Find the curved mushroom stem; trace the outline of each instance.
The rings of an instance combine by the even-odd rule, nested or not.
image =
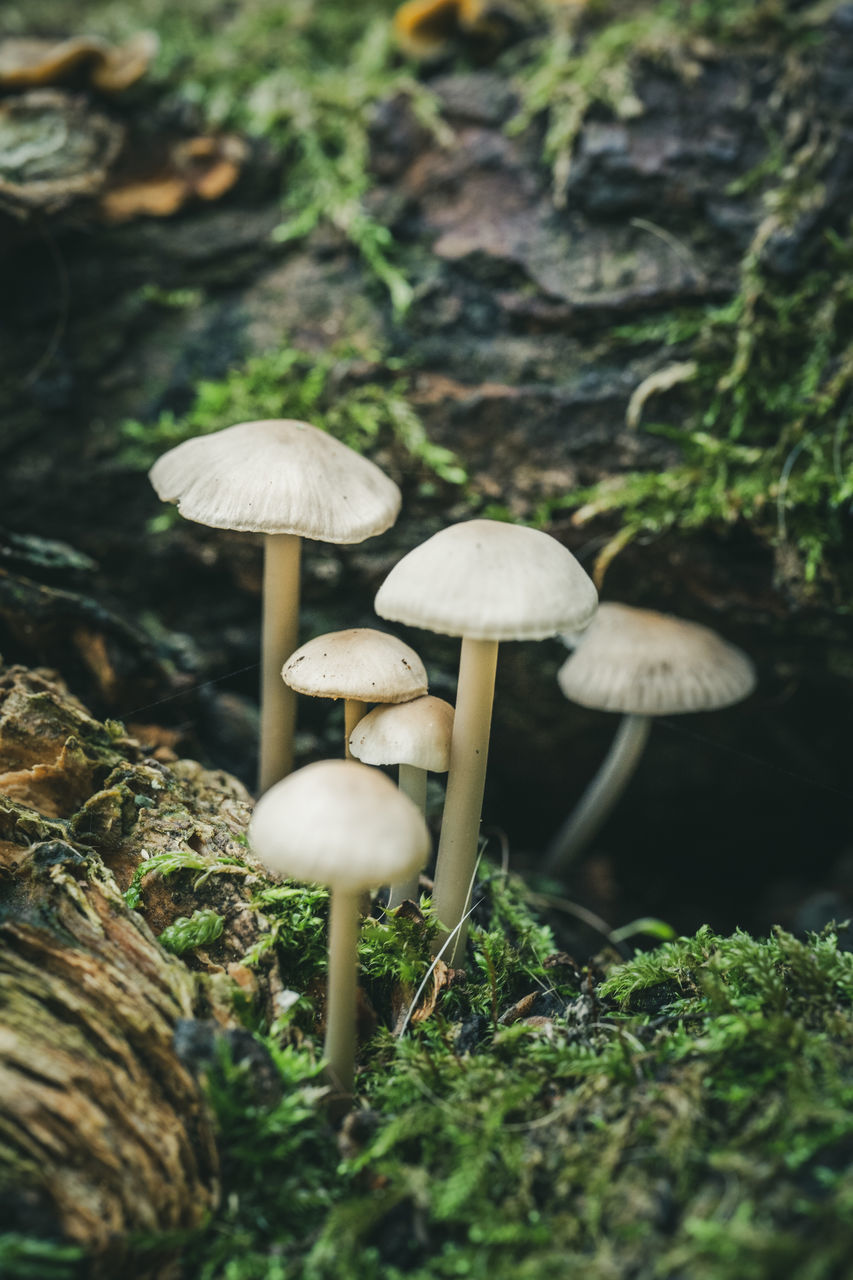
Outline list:
[[[345,758],[354,759],[350,747],[350,736],[367,711],[367,703],[357,699],[345,699],[344,715],[345,719]]]
[[[282,666],[298,644],[301,537],[291,534],[267,534],[265,539],[263,595],[260,754],[258,792],[262,794],[291,771],[293,766],[293,740],[296,717],[296,695],[281,679]]]
[[[467,923],[461,923],[465,914],[476,862],[480,821],[484,789],[498,648],[498,641],[463,638],[445,805],[438,851],[433,902],[435,913],[444,930],[434,942],[435,950],[440,949],[450,932],[459,927],[446,961],[452,967],[463,957],[467,936]]]
[[[624,716],[607,756],[576,806],[550,845],[545,863],[546,871],[556,875],[562,875],[595,835],[605,821],[631,777],[642,753],[651,727],[651,716],[629,715]]]
[[[327,1064],[327,1073],[336,1091],[345,1094],[353,1093],[356,1043],[356,1011],[357,987],[359,911],[360,893],[333,888],[330,903],[326,1028],[324,1054]]]
[[[422,815],[426,813],[427,770],[412,765],[399,764],[398,769],[398,780],[399,790],[410,798],[417,806]],[[394,908],[407,899],[418,901],[419,875],[416,874],[407,881],[401,884],[391,886],[388,903],[388,911]]]

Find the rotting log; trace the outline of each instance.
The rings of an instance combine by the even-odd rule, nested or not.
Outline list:
[[[257,877],[239,837],[248,819],[249,799],[238,782],[185,761],[170,767],[143,755],[138,744],[94,720],[50,673],[0,668],[0,1199],[0,1226],[81,1245],[93,1259],[91,1276],[169,1275],[168,1256],[134,1264],[130,1241],[147,1235],[185,1232],[200,1225],[218,1203],[218,1155],[203,1085],[174,1036],[195,1020],[235,1035],[238,1005],[266,1012],[272,989],[271,967],[250,972],[239,960],[269,925],[249,904]],[[214,948],[195,951],[190,964],[164,950],[155,936],[182,914],[214,902],[224,925]],[[174,876],[175,890],[154,875],[147,878],[138,910],[131,909],[122,893],[145,862],[164,850],[191,855],[193,866],[211,869],[205,893],[194,893],[188,876]]]

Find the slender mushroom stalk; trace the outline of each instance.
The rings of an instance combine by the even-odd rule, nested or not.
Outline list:
[[[559,875],[564,873],[606,820],[635,768],[649,734],[652,716],[722,708],[744,699],[755,686],[755,670],[749,657],[705,626],[653,611],[614,603],[603,603],[585,633],[570,641],[575,649],[557,673],[559,686],[566,697],[584,706],[621,713],[624,717],[607,758],[581,800],[551,844],[546,860],[547,871]]]
[[[293,765],[293,740],[296,717],[296,695],[280,678],[281,667],[298,644],[300,581],[301,537],[287,533],[265,535],[261,669],[261,717],[259,757],[259,789],[262,794],[274,783],[291,772]]]
[[[415,803],[422,815],[426,814],[427,772],[447,772],[450,761],[450,747],[454,715],[453,707],[443,699],[426,695],[397,704],[378,706],[361,720],[349,743],[352,756],[373,766],[398,765],[398,788]],[[414,875],[403,881],[391,884],[388,903],[389,911],[406,900],[417,900],[420,877]]]
[[[398,488],[377,466],[323,431],[307,423],[286,419],[243,423],[183,442],[159,458],[148,475],[160,499],[176,503],[183,517],[211,527],[267,534],[265,550],[261,696],[260,791],[265,790],[292,767],[295,703],[288,690],[281,690],[280,669],[297,644],[300,549],[301,538],[344,544],[354,544],[386,530],[396,519],[402,499]]]
[[[452,932],[455,938],[447,962],[456,966],[464,954],[467,932],[464,917],[475,866],[488,748],[498,641],[542,639],[564,630],[579,630],[587,625],[598,604],[595,587],[569,551],[549,535],[529,528],[488,520],[473,520],[445,528],[397,563],[378,592],[374,606],[379,616],[462,638],[457,699],[445,809],[436,868],[434,906],[445,933],[435,938],[438,950]]]
[[[446,798],[437,858],[437,871],[433,905],[438,920],[452,928],[464,919],[476,865],[480,820],[484,791],[498,650],[498,641],[462,639],[456,704]],[[462,922],[446,962],[454,967],[464,953],[467,930]]]
[[[361,719],[366,715],[368,705],[366,701],[355,698],[346,698],[344,706],[345,730],[345,755],[347,759],[353,759],[350,743],[350,738]]]
[[[398,767],[398,789],[415,804],[422,815],[426,815],[427,770],[416,766],[401,763]],[[407,900],[417,900],[419,885],[419,875],[414,875],[404,882],[390,886],[388,901],[388,910],[392,910]]]
[[[330,898],[328,960],[328,985],[324,1055],[328,1065],[328,1073],[337,1092],[352,1095],[354,1084],[354,1066],[356,1046],[356,1020],[354,1016],[357,998],[358,946],[361,893],[332,887]]]
[[[274,785],[257,803],[247,835],[253,852],[273,874],[328,885],[331,891],[325,1049],[328,1076],[338,1098],[353,1093],[356,1039],[357,947],[360,897],[364,891],[410,875],[423,866],[429,852],[430,838],[423,818],[414,805],[381,772],[350,760],[320,761],[299,770]]]
[[[545,864],[548,872],[555,875],[562,875],[594,837],[615,806],[634,772],[644,749],[652,724],[651,717],[643,715],[625,715],[622,721],[607,756],[578,803],[557,834],[549,848]]]

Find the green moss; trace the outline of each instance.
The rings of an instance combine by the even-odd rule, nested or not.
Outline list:
[[[604,982],[548,986],[552,1012],[547,1023],[498,1026],[464,1050],[445,1006],[398,1040],[380,1032],[363,1052],[358,1092],[373,1111],[355,1115],[344,1163],[311,1101],[317,1064],[306,1051],[274,1050],[285,1086],[284,1100],[266,1109],[247,1099],[245,1079],[229,1074],[213,1091],[226,1159],[225,1210],[193,1249],[188,1276],[328,1280],[351,1276],[380,1279],[593,1277],[690,1275],[698,1280],[832,1279],[853,1245],[853,1114],[853,956],[839,952],[831,934],[800,941],[780,931],[763,941],[741,933],[722,939],[706,929],[612,968]],[[467,1008],[479,1007],[492,979],[471,973]],[[495,934],[486,929],[475,938],[475,950],[485,955]],[[511,986],[537,987],[518,963]],[[510,995],[503,985],[496,996],[501,1014]]]
[[[143,883],[148,876],[154,874],[167,878],[180,872],[189,871],[196,873],[192,889],[198,889],[212,874],[228,874],[232,873],[245,874],[246,868],[231,859],[222,857],[212,862],[188,850],[176,850],[153,855],[138,866],[134,873],[130,884],[124,894],[125,904],[132,909],[136,909],[142,901]]]
[[[811,271],[794,289],[768,265],[767,246],[774,238],[797,237],[799,225],[821,204],[823,175],[832,143],[802,145],[769,132],[765,157],[727,193],[759,195],[765,213],[740,266],[740,286],[726,305],[671,312],[615,331],[616,344],[634,353],[667,346],[674,362],[695,362],[695,375],[680,387],[685,407],[677,422],[648,423],[644,429],[668,436],[680,447],[684,461],[659,472],[635,471],[543,503],[535,519],[546,525],[558,511],[573,510],[578,524],[608,513],[618,514],[620,524],[598,559],[599,577],[614,556],[633,539],[744,522],[779,551],[778,559],[788,583],[833,585],[845,557],[840,556],[853,488],[853,463],[848,446],[853,414],[853,231],[829,230]],[[732,3],[686,5],[675,0],[652,4],[597,3],[580,11],[567,6],[532,54],[528,48],[517,74],[522,106],[512,128],[519,131],[540,115],[545,121],[545,159],[553,171],[555,199],[562,200],[575,141],[589,108],[596,103],[618,117],[629,117],[641,109],[632,87],[642,61],[664,63],[682,77],[694,72],[690,43],[698,36],[721,47],[776,49],[786,57],[787,75],[809,79],[809,47],[822,37],[817,28],[834,6]]]
[[[636,537],[744,523],[794,561],[788,575],[812,585],[843,570],[843,549],[853,490],[853,456],[849,448],[853,419],[853,229],[846,236],[828,237],[822,266],[814,270],[794,291],[760,264],[756,250],[744,262],[740,294],[727,306],[675,313],[616,331],[615,340],[631,349],[666,343],[678,360],[694,360],[696,373],[680,393],[687,402],[685,427],[647,422],[644,430],[670,438],[681,450],[683,462],[660,471],[634,471],[544,503],[536,515],[545,524],[560,510],[574,510],[578,525],[609,512],[618,512],[622,526],[599,558],[602,571],[614,554]]]
[[[603,107],[617,118],[630,119],[643,111],[633,85],[637,68],[643,61],[654,61],[689,79],[698,69],[692,45],[699,38],[718,47],[735,45],[740,53],[760,42],[764,54],[771,45],[786,49],[809,44],[813,38],[815,21],[827,6],[814,4],[795,8],[781,0],[756,4],[751,0],[687,3],[683,0],[594,0],[586,5],[556,4],[543,0],[538,7],[543,18],[538,34],[524,46],[515,78],[521,104],[509,130],[521,133],[539,116],[545,120],[543,159],[552,171],[555,202],[562,204],[575,141],[591,106]]]
[[[392,367],[384,381],[361,381],[347,375],[352,369],[354,353],[328,352],[316,355],[288,346],[251,359],[219,381],[203,381],[197,386],[194,401],[187,413],[179,418],[167,410],[154,423],[125,422],[120,429],[124,444],[118,457],[124,465],[146,470],[162,452],[187,439],[221,429],[236,422],[276,418],[309,420],[362,454],[393,443],[424,475],[425,483],[437,479],[454,486],[463,485],[468,477],[453,452],[431,442],[407,396],[407,379]]]
[[[36,1240],[20,1234],[10,1232],[0,1235],[0,1274],[7,1280],[77,1280],[83,1273],[84,1251],[75,1246],[44,1240]]]
[[[165,949],[176,955],[181,955],[196,948],[209,945],[222,935],[224,928],[223,918],[213,909],[198,909],[189,917],[179,917],[158,935],[158,940]]]

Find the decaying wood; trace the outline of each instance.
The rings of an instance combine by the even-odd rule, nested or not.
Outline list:
[[[203,1086],[175,1047],[175,1028],[193,1019],[214,1020],[221,1028],[235,1027],[234,992],[262,1007],[271,997],[269,978],[237,963],[268,925],[248,904],[257,879],[238,838],[249,816],[248,796],[234,780],[186,761],[171,768],[143,755],[137,743],[99,725],[48,673],[16,668],[0,671],[0,1170],[4,1223],[82,1244],[100,1258],[104,1276],[113,1275],[131,1234],[175,1231],[199,1225],[217,1202],[218,1158]],[[188,852],[220,873],[210,877],[205,895],[194,894],[188,876],[174,893],[149,876],[139,911],[130,910],[121,894],[144,859],[164,850]],[[214,901],[227,923],[215,955],[197,953],[192,968],[159,946],[155,935],[178,916]]]

